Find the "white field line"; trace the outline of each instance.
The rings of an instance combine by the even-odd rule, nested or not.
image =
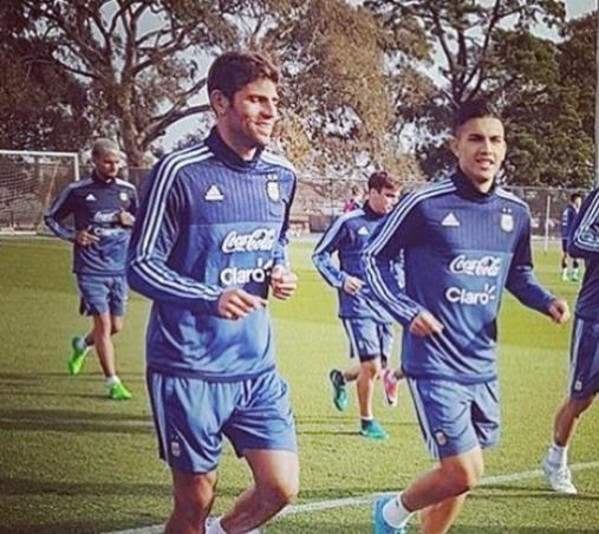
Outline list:
[[[314,502],[310,503],[289,506],[276,517],[323,511],[330,509],[369,504],[376,498],[383,495],[391,495],[395,493],[373,493],[367,495]],[[539,469],[497,476],[486,477],[482,480],[479,486],[487,486],[507,484],[523,480],[537,478],[542,476],[542,471]],[[164,530],[164,525],[156,525],[152,526],[112,532],[105,534],[162,534]],[[569,467],[573,471],[580,471],[599,468],[599,461],[592,461],[590,462],[574,464]]]

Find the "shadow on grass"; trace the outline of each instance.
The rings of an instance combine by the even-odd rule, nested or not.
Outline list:
[[[137,414],[128,414],[113,412],[94,412],[70,410],[0,410],[0,430],[39,431],[86,432],[100,432],[138,434],[148,434],[153,432],[153,424],[150,417]]]

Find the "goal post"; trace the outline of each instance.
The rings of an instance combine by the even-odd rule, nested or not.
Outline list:
[[[62,152],[0,150],[0,233],[27,233],[44,231],[43,218],[44,212],[58,192],[68,183],[79,179],[79,158],[77,153]]]

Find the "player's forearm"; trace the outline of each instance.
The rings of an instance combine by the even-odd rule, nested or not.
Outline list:
[[[134,258],[129,261],[127,272],[128,283],[133,290],[157,302],[162,302],[175,305],[192,311],[197,314],[218,315],[218,300],[223,290],[219,286],[199,283],[192,279],[182,276],[168,268],[163,262],[153,260],[143,260]]]
[[[71,242],[75,242],[76,231],[72,228],[67,227],[61,224],[55,219],[49,216],[44,217],[44,221],[47,227],[51,230],[53,234],[60,238]]]

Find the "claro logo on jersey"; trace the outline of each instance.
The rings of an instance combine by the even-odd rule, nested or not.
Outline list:
[[[454,258],[450,263],[449,268],[452,273],[476,277],[496,277],[499,275],[502,261],[500,257],[489,256],[485,256],[478,259],[472,259],[463,254]]]
[[[236,253],[263,251],[268,251],[273,249],[275,241],[276,234],[274,229],[261,228],[246,234],[240,234],[233,230],[227,234],[222,243],[222,252],[227,254]]]
[[[272,259],[266,261],[259,257],[255,268],[249,268],[229,267],[222,270],[220,274],[220,281],[224,286],[241,285],[253,282],[260,284],[265,283],[267,279],[269,271],[271,270],[273,263]]]
[[[446,298],[450,303],[479,306],[485,306],[496,300],[497,296],[496,285],[486,283],[481,290],[472,290],[464,288],[454,287],[447,288],[445,295]]]

